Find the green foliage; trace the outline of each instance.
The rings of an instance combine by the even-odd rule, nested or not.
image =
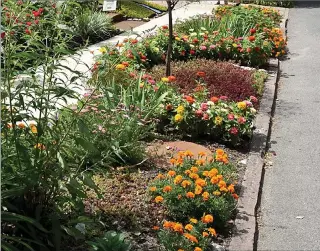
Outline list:
[[[167,10],[167,6],[164,6],[160,4],[158,4],[154,2],[142,0],[137,0],[137,2],[140,2],[148,6],[152,7],[161,11],[166,12]]]
[[[275,0],[268,1],[264,0],[244,0],[243,3],[250,4],[254,4],[266,6],[284,7],[288,8],[293,7],[294,7],[294,1],[288,0],[287,1]]]
[[[144,18],[148,18],[155,14],[154,12],[132,1],[131,1],[121,0],[123,1],[119,1],[120,9],[116,11],[118,11],[121,14],[127,17],[135,18],[139,18],[143,19]]]
[[[178,20],[175,25],[174,28],[177,32],[187,34],[191,32],[201,30],[201,28],[205,28],[206,30],[210,32],[214,31],[218,29],[219,23],[214,17],[213,15],[197,15],[199,16],[194,16],[184,20]]]
[[[264,89],[264,85],[265,81],[268,77],[268,76],[267,72],[263,71],[254,71],[253,76],[253,85],[259,96],[262,96]]]
[[[99,11],[84,10],[76,16],[71,25],[72,29],[72,32],[74,36],[74,40],[79,41],[81,44],[88,40],[92,43],[95,43],[99,41],[105,40],[113,36],[116,32],[112,25],[111,18],[104,13],[98,12]]]
[[[116,231],[109,231],[105,233],[104,237],[94,239],[96,240],[94,241],[90,241],[87,243],[91,246],[91,250],[102,251],[128,251],[132,248],[129,242],[125,240],[125,238],[124,234],[115,232]]]

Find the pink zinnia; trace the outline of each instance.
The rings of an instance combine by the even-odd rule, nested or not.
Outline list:
[[[216,46],[215,45],[211,45],[208,47],[212,50],[216,48]]]
[[[238,129],[235,127],[233,127],[230,129],[230,133],[234,135],[237,135],[238,133]]]
[[[201,47],[200,45],[200,50],[204,51],[205,49],[206,51],[207,47],[203,45]]]
[[[232,114],[228,114],[227,116],[228,120],[234,120],[234,115]]]
[[[200,109],[198,109],[195,113],[196,116],[198,117],[202,117],[203,115],[203,111]]]
[[[201,106],[201,110],[203,111],[207,111],[208,109],[208,104],[206,103],[202,103]]]
[[[206,113],[204,113],[202,119],[205,120],[209,120],[209,115]]]
[[[247,120],[243,117],[239,117],[238,120],[239,125],[240,124],[244,124],[246,121]]]
[[[252,101],[254,103],[258,102],[258,99],[254,96],[250,96],[250,101]]]
[[[220,100],[227,100],[229,98],[226,96],[220,96]]]

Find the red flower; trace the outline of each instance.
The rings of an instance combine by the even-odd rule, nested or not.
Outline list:
[[[127,67],[129,66],[129,63],[125,61],[126,62],[123,62],[121,63]]]
[[[187,96],[184,97],[189,104],[193,104],[195,101],[195,99],[193,97],[185,95]]]
[[[203,111],[201,109],[197,109],[199,110],[195,111],[195,115],[198,117],[202,117],[203,115]]]
[[[196,73],[198,74],[195,74],[199,77],[203,78],[207,75],[206,74],[205,72],[200,72],[202,71]]]
[[[1,38],[2,40],[5,36],[5,32],[2,32],[0,36],[1,36]]]
[[[238,129],[236,127],[232,127],[229,132],[234,135],[237,135],[238,133]]]
[[[27,27],[28,26],[31,26],[32,24],[32,22],[26,22]]]
[[[196,38],[195,39],[194,38],[192,42],[196,44],[197,43],[200,41]]]
[[[201,106],[201,110],[203,111],[207,111],[208,109],[208,104],[206,103],[202,103]]]
[[[257,29],[254,28],[250,29],[250,33],[253,34],[257,33],[256,32],[256,30]]]
[[[214,98],[213,96],[210,100],[215,103],[217,103],[219,100],[219,98],[214,96]]]
[[[239,117],[238,120],[239,125],[240,124],[244,124],[246,121],[247,120],[243,117]]]
[[[251,53],[252,49],[249,47],[248,49],[247,47],[247,52],[250,53]]]
[[[166,106],[166,110],[169,111],[171,111],[173,108],[171,104],[167,104]]]
[[[31,31],[28,29],[27,30],[26,28],[25,33],[29,35],[31,34]]]
[[[168,76],[169,83],[170,82],[175,82],[176,81],[176,77],[174,76]]]
[[[37,24],[39,23],[39,20],[35,20],[34,23]]]
[[[180,52],[181,57],[182,56],[185,56],[186,52],[184,50]]]
[[[37,17],[41,15],[41,12],[37,11],[32,11],[34,17]]]
[[[228,97],[226,96],[220,96],[220,100],[224,100],[224,101],[228,100]]]
[[[202,119],[205,120],[209,120],[209,115],[206,113],[204,113]]]
[[[248,40],[251,42],[255,41],[255,36],[250,36],[249,35]]]
[[[250,96],[250,101],[252,101],[254,103],[258,102],[258,99],[256,97],[252,96]]]
[[[167,25],[163,25],[162,28],[163,30],[167,30],[168,28],[168,26]]]
[[[195,54],[195,51],[194,50],[190,50],[190,54],[193,55]]]
[[[228,114],[227,116],[228,120],[234,120],[234,115],[232,114]]]
[[[256,47],[254,48],[256,52],[259,52],[260,50],[260,48],[258,47]]]
[[[137,75],[133,72],[130,72],[129,75],[130,77],[135,78],[136,76]]]
[[[138,43],[138,40],[137,39],[133,39],[129,42],[132,44],[134,44]]]

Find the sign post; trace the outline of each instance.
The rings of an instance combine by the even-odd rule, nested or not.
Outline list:
[[[103,11],[115,11],[117,7],[117,0],[104,0],[103,5]]]

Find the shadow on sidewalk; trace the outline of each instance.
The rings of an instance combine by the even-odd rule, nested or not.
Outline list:
[[[316,0],[312,1],[308,1],[298,0],[300,1],[295,1],[295,3],[294,7],[297,8],[320,8],[320,1]]]

